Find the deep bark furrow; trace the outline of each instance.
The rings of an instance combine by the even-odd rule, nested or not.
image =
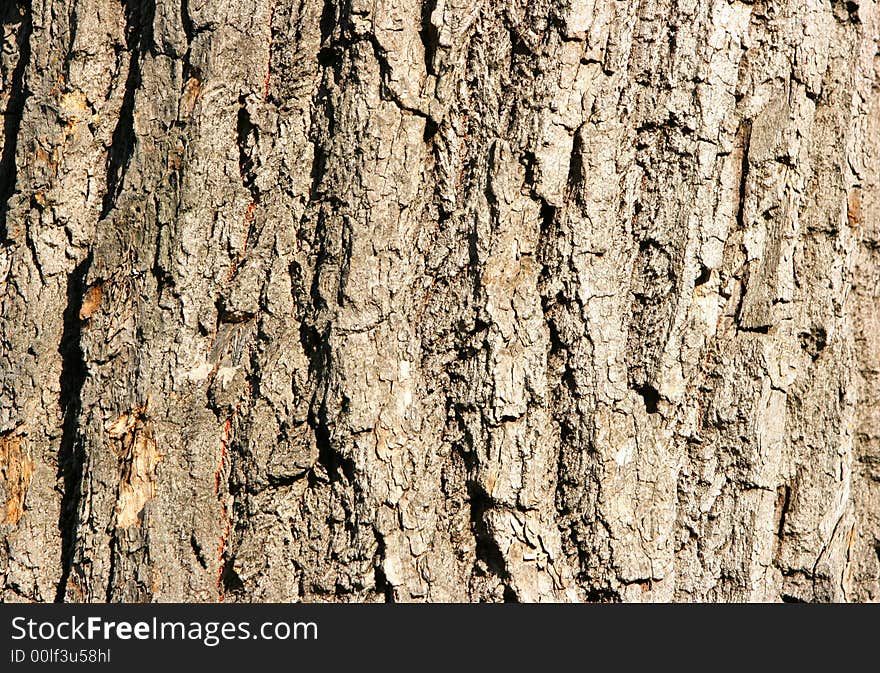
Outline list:
[[[79,518],[84,456],[79,422],[82,406],[81,394],[85,379],[88,373],[81,346],[83,299],[86,291],[85,280],[92,258],[87,258],[69,274],[67,284],[67,305],[64,313],[62,338],[58,349],[62,359],[61,377],[59,382],[61,394],[59,402],[63,419],[58,460],[59,471],[63,486],[58,527],[61,538],[61,575],[55,602],[63,601],[70,573],[76,536],[81,522]]]
[[[141,84],[141,69],[140,61],[145,50],[149,48],[149,29],[153,18],[149,12],[150,3],[141,3],[136,0],[129,0],[124,3],[126,21],[124,32],[128,54],[128,62],[122,104],[113,133],[107,158],[106,190],[102,206],[100,218],[104,219],[114,207],[119,196],[127,165],[131,158],[136,138],[134,128],[134,97]]]
[[[26,72],[30,62],[30,42],[32,30],[32,19],[31,10],[27,3],[9,3],[6,11],[11,14],[17,9],[21,8],[20,24],[17,30],[13,34],[18,45],[10,51],[17,52],[17,61],[8,82],[4,82],[4,88],[9,88],[3,115],[2,151],[0,151],[0,244],[5,244],[7,238],[8,226],[7,220],[9,207],[9,200],[15,190],[17,173],[16,160],[22,119],[27,92]]]

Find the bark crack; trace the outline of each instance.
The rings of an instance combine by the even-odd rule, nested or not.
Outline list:
[[[104,219],[112,210],[121,190],[128,164],[132,156],[136,139],[134,128],[134,117],[135,95],[142,82],[141,60],[151,39],[151,29],[155,7],[153,3],[138,3],[131,0],[123,0],[126,20],[125,36],[127,48],[129,52],[129,66],[124,88],[124,94],[118,120],[113,132],[112,140],[107,157],[107,167],[106,192],[103,200],[100,219]]]
[[[18,145],[18,140],[25,103],[28,93],[25,73],[30,60],[30,40],[32,32],[32,15],[29,2],[23,4],[24,11],[19,36],[19,58],[14,69],[11,81],[11,90],[6,109],[3,114],[4,122],[3,149],[0,155],[0,243],[6,242],[8,235],[7,219],[10,199],[14,193],[17,180],[16,154]]]
[[[92,262],[92,253],[68,275],[67,294],[67,305],[63,318],[63,331],[59,349],[62,361],[59,403],[63,418],[61,439],[58,456],[58,474],[63,480],[63,488],[58,525],[61,538],[61,561],[62,571],[55,598],[56,602],[63,602],[72,565],[79,524],[79,514],[81,499],[81,485],[85,456],[80,431],[81,394],[88,372],[81,345],[82,323],[80,316],[86,286],[85,279]]]

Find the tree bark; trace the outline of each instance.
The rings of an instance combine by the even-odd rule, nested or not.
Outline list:
[[[11,0],[3,4],[0,183],[0,601],[867,601],[880,599],[880,18],[873,0],[513,0],[507,3],[470,0]]]

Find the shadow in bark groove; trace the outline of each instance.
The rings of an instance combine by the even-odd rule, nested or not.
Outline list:
[[[10,97],[3,115],[4,121],[4,130],[2,154],[0,158],[0,243],[7,241],[7,224],[8,202],[14,192],[17,179],[17,168],[15,160],[18,143],[18,138],[24,106],[27,95],[24,74],[30,59],[30,40],[32,29],[32,17],[29,2],[21,4],[11,3],[4,13],[3,24],[10,23],[6,18],[16,10],[24,9],[19,36],[19,59],[13,72]]]
[[[439,44],[439,35],[437,29],[433,24],[430,17],[436,8],[437,0],[423,0],[422,4],[421,19],[421,28],[419,33],[424,49],[424,60],[425,72],[429,75],[436,75],[437,73],[434,68],[434,60]]]
[[[152,27],[155,11],[155,3],[151,1],[145,2],[136,2],[132,0],[124,0],[126,23],[125,36],[130,55],[124,95],[118,121],[113,133],[111,147],[107,160],[107,189],[103,201],[100,219],[104,219],[112,209],[120,191],[126,168],[133,151],[135,142],[134,119],[133,115],[135,94],[141,83],[141,68],[140,59],[152,42]]]
[[[326,417],[326,410],[322,409],[319,414],[310,421],[318,449],[318,462],[326,471],[330,482],[342,481],[351,487],[356,485],[355,464],[351,458],[343,456],[333,445],[330,429]]]
[[[67,304],[63,317],[63,331],[59,349],[62,360],[62,369],[60,377],[60,405],[63,417],[62,434],[58,457],[58,470],[64,484],[59,516],[62,556],[61,554],[62,574],[58,584],[55,601],[63,602],[70,573],[78,523],[81,495],[81,482],[83,470],[84,450],[80,437],[79,418],[81,410],[81,391],[88,373],[81,346],[82,323],[80,317],[85,287],[85,278],[92,262],[92,253],[68,275]]]
[[[383,567],[382,562],[386,557],[386,547],[383,537],[374,526],[374,533],[377,543],[377,556],[379,560],[375,563],[374,570],[374,579],[376,591],[383,595],[386,603],[395,603],[394,588],[387,577]]]
[[[797,597],[786,594],[782,594],[781,599],[783,603],[807,603],[807,601]]]
[[[486,515],[494,506],[494,501],[478,484],[471,480],[468,485],[470,501],[470,517],[471,529],[475,542],[475,555],[477,560],[484,563],[489,572],[498,577],[504,585],[503,598],[505,602],[520,602],[515,591],[510,585],[510,578],[504,557],[498,544],[488,527],[486,521]]]
[[[642,397],[646,411],[650,414],[658,413],[658,406],[661,396],[655,387],[646,384],[635,388],[635,391]]]

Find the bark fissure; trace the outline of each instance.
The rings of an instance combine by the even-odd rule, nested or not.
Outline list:
[[[32,11],[29,4],[10,3],[6,11],[11,12],[20,5],[24,12],[17,37],[18,45],[18,59],[10,80],[10,93],[3,115],[3,143],[0,155],[0,244],[6,244],[8,237],[8,225],[9,201],[15,191],[18,172],[16,161],[23,114],[28,93],[26,73],[30,63],[30,42],[32,31]]]
[[[125,24],[124,35],[129,56],[122,103],[107,156],[106,177],[106,190],[100,216],[101,221],[108,216],[118,201],[128,164],[131,159],[137,139],[134,128],[135,98],[142,83],[141,62],[151,45],[151,31],[155,8],[153,0],[142,2],[135,0],[122,0],[125,13]]]
[[[63,331],[59,348],[62,361],[59,404],[63,420],[58,456],[58,467],[63,486],[58,527],[61,538],[61,576],[57,587],[56,602],[63,602],[71,571],[78,530],[80,525],[81,493],[85,456],[82,444],[80,421],[82,409],[82,390],[88,371],[81,345],[83,322],[81,315],[84,294],[86,290],[85,279],[92,262],[90,255],[69,274],[67,282],[67,304],[63,319]]]

